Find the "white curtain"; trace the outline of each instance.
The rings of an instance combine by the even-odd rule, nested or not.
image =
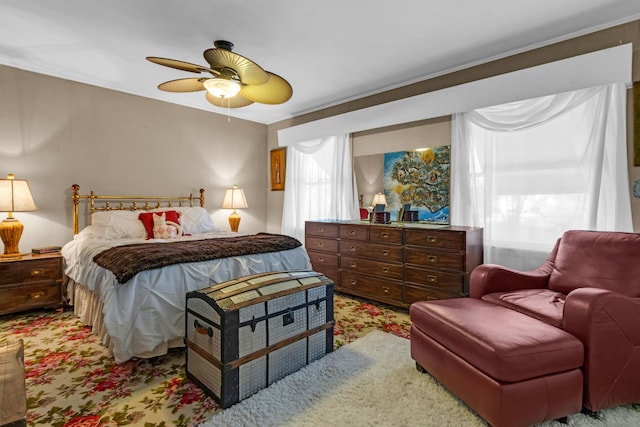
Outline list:
[[[500,264],[527,271],[540,265],[558,238],[568,229],[583,229],[611,231],[633,231],[629,191],[626,134],[626,84],[619,83],[491,107],[454,115],[452,127],[452,224],[484,226],[484,262]]]
[[[304,243],[305,221],[321,219],[351,220],[359,219],[359,205],[353,167],[351,140],[348,133],[289,145],[287,155],[286,183],[283,208],[282,233],[295,237]]]

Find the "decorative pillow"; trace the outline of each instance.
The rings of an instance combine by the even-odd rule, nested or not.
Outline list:
[[[143,225],[146,232],[146,239],[154,239],[154,234],[153,229],[154,225],[153,218],[154,212],[144,212],[139,214],[139,218]],[[163,211],[158,211],[157,213],[163,212],[165,215],[166,221],[169,221],[179,225],[181,225],[180,217],[180,213],[174,210],[167,210]]]
[[[143,225],[138,218],[140,211],[116,210],[111,211],[101,211],[93,213],[91,219],[93,235],[97,237],[108,239],[133,238],[145,238],[147,234]]]
[[[180,219],[184,234],[198,234],[213,231],[218,231],[220,230],[216,227],[207,210],[201,207],[177,207],[176,210],[181,213]]]
[[[182,230],[180,225],[174,222],[170,221],[166,221],[166,213],[164,212],[160,214],[154,213],[152,217],[154,225],[153,228],[153,232],[154,238],[159,239],[171,239],[179,237],[182,235]]]

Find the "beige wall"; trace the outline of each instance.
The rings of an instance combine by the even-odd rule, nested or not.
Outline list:
[[[277,147],[277,130],[368,107],[481,79],[551,62],[631,42],[633,47],[632,70],[633,81],[640,81],[640,20],[628,23],[515,55],[437,77],[321,110],[269,125],[268,136],[268,145],[270,149]],[[629,102],[628,119],[629,173],[630,178],[629,193],[631,199],[635,230],[640,232],[640,199],[632,198],[631,187],[632,180],[640,178],[640,167],[633,166],[633,125],[631,121],[633,114],[632,95],[630,89],[628,98]],[[270,231],[279,231],[282,212],[281,197],[270,192],[268,203],[268,218],[267,223]],[[402,129],[380,129],[370,131],[369,136],[378,133],[390,142],[388,151],[397,151],[394,141],[402,140]],[[411,133],[412,137],[420,138],[415,133]]]
[[[257,232],[266,229],[267,194],[265,181],[267,150],[267,125],[232,118],[229,123],[226,116],[117,92],[6,67],[0,67],[0,175],[12,174],[29,180],[39,211],[14,214],[25,226],[19,249],[25,252],[36,246],[63,244],[72,238],[70,192],[69,187],[75,183],[80,184],[82,195],[93,189],[96,193],[116,195],[184,195],[205,188],[206,206],[218,227],[228,230],[228,210],[220,209],[225,188],[235,183],[245,189],[249,207],[241,212],[240,232]]]

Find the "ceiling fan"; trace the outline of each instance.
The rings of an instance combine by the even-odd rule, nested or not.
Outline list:
[[[280,104],[289,100],[293,93],[291,85],[283,78],[273,73],[266,71],[254,62],[232,51],[234,44],[228,41],[218,40],[214,42],[215,48],[209,48],[202,53],[209,66],[203,66],[178,60],[156,57],[146,57],[150,62],[176,69],[206,75],[199,77],[178,79],[165,82],[158,85],[159,90],[171,92],[192,92],[206,90],[206,99],[212,104],[220,107],[235,108],[247,106],[255,102],[266,104]]]

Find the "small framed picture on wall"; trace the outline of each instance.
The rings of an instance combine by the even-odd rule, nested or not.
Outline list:
[[[271,187],[271,191],[283,191],[285,187],[285,180],[286,158],[286,147],[271,150],[270,154],[270,167]]]

